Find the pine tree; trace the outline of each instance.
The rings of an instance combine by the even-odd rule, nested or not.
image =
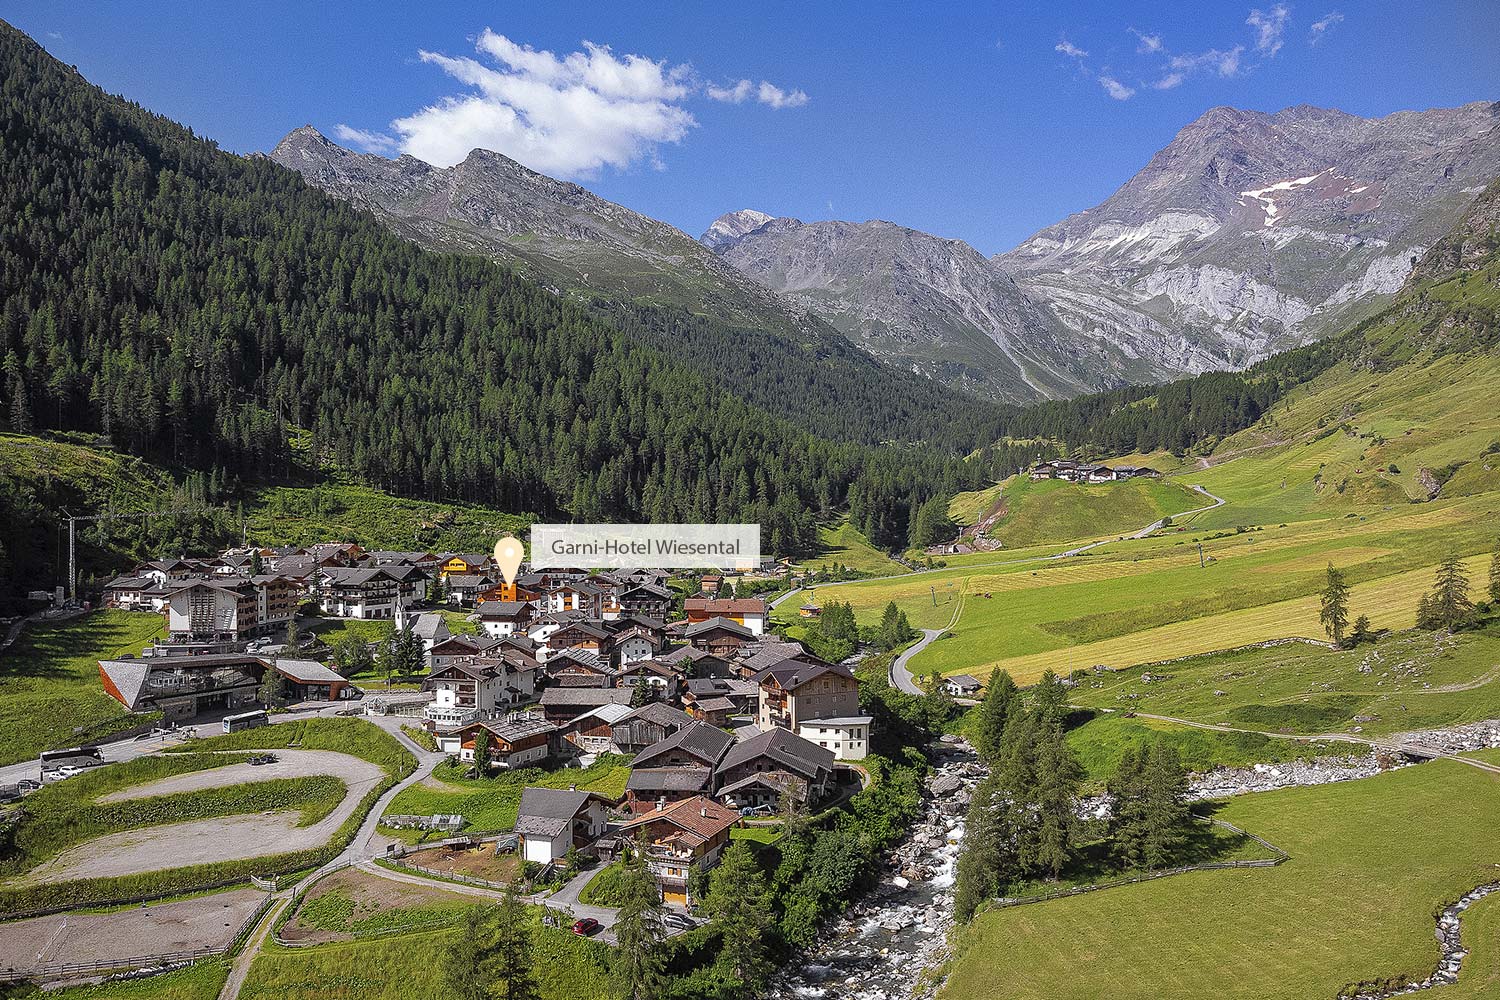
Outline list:
[[[1468,575],[1459,558],[1451,553],[1439,565],[1429,607],[1430,618],[1440,627],[1452,630],[1460,627],[1470,620],[1475,607],[1469,595],[1469,580]]]
[[[997,668],[992,670],[984,695],[976,712],[972,735],[972,741],[979,754],[988,761],[992,761],[998,756],[1004,736],[1006,725],[1013,708],[1017,703],[1017,687],[1008,673]]]
[[[1166,866],[1186,841],[1190,817],[1187,801],[1187,775],[1176,748],[1163,741],[1148,746],[1142,765],[1142,816],[1141,861],[1147,869],[1158,869]]]
[[[258,548],[251,551],[250,572],[251,576],[258,576],[263,575],[264,571],[263,559]]]
[[[286,696],[286,681],[283,675],[276,670],[273,666],[267,668],[260,684],[258,695],[261,702],[268,709],[282,704]]]
[[[771,922],[770,901],[764,875],[747,843],[741,840],[732,843],[711,875],[704,905],[707,914],[720,936],[719,964],[746,989],[756,993],[763,986],[771,968],[764,936]]]
[[[1133,745],[1124,751],[1114,777],[1107,782],[1106,789],[1112,800],[1111,814],[1108,830],[1113,853],[1122,864],[1131,867],[1140,867],[1143,863],[1143,843],[1144,835],[1142,754]]]
[[[288,620],[285,638],[285,653],[294,656],[300,652],[302,645],[300,627],[295,615]]]
[[[614,928],[618,950],[613,970],[620,993],[629,1000],[658,1000],[664,993],[663,961],[659,945],[664,938],[663,907],[656,883],[646,868],[641,852],[636,851],[624,862],[617,890],[620,903]]]
[[[496,1000],[490,989],[490,979],[485,969],[493,928],[488,911],[484,907],[476,906],[468,910],[458,933],[451,941],[442,957],[442,973],[449,994],[457,1000]]]
[[[1013,849],[1007,829],[1004,796],[999,777],[992,774],[976,786],[965,821],[963,845],[955,866],[954,901],[955,914],[960,921],[968,921],[982,904],[999,893],[1010,880]]]
[[[1327,567],[1326,583],[1321,600],[1320,622],[1335,646],[1342,646],[1344,633],[1348,620],[1348,608],[1349,588],[1343,573],[1330,562]]]
[[[1081,766],[1065,741],[1060,726],[1054,725],[1044,731],[1044,737],[1037,748],[1035,811],[1037,834],[1036,867],[1057,878],[1071,859],[1072,843],[1077,824],[1075,804],[1083,774]]]
[[[1356,618],[1350,638],[1350,644],[1356,646],[1370,640],[1372,636],[1371,629],[1371,623],[1368,616],[1362,614]]]
[[[532,929],[529,915],[517,892],[516,885],[509,885],[494,912],[491,935],[482,969],[489,984],[490,994],[498,1000],[540,1000],[540,991],[534,970]]]
[[[491,760],[491,735],[488,729],[480,726],[475,736],[474,767],[478,777],[484,778],[489,776]]]
[[[1067,691],[1061,680],[1052,670],[1047,669],[1033,689],[1032,695],[1034,709],[1042,721],[1049,725],[1056,724],[1060,725],[1067,711]]]

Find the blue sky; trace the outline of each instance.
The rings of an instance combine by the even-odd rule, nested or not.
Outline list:
[[[720,213],[745,206],[802,218],[886,219],[969,242],[987,254],[1010,248],[1030,233],[1103,199],[1203,110],[1222,104],[1272,111],[1303,102],[1366,115],[1500,99],[1500,22],[1493,0],[1250,3],[778,4],[379,3],[143,3],[7,3],[0,14],[92,79],[241,152],[269,150],[284,133],[306,122],[333,136],[338,125],[367,132],[379,149],[408,149],[440,162],[474,139],[697,235]]]

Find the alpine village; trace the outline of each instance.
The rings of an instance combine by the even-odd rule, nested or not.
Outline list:
[[[1155,1000],[1362,1000],[1500,997],[1500,100],[1500,18],[1458,0],[1445,7],[1328,11],[1297,7],[995,11],[988,57],[1083,139],[1055,145],[1014,93],[985,93],[979,172],[909,118],[974,72],[967,55],[907,78],[889,54],[952,39],[951,12],[842,12],[724,11],[723,38],[763,38],[708,59],[718,15],[696,7],[449,12],[345,12],[19,5],[0,30],[0,998],[72,1000]],[[760,556],[716,565],[560,565],[535,547],[535,527],[753,528]],[[1387,94],[1335,69],[1420,36],[1471,56],[1422,54]],[[883,221],[838,221],[840,202],[923,220],[1001,251]],[[722,205],[743,198],[801,206],[800,218]],[[706,229],[698,239],[624,202]],[[946,217],[948,168],[966,203]],[[305,102],[327,127],[284,118]]]

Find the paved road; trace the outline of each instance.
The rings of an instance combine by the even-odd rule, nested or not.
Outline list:
[[[889,674],[890,683],[905,693],[916,695],[926,694],[917,684],[907,668],[908,661],[914,656],[943,634],[943,630],[923,629],[923,638],[897,656],[892,662]]]

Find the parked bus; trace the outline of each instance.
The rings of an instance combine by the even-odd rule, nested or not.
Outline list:
[[[103,751],[97,746],[74,747],[76,748],[44,751],[39,754],[39,761],[44,765],[50,762],[78,758],[88,758],[103,763]]]
[[[226,734],[241,730],[253,728],[268,724],[269,720],[266,710],[257,710],[228,716],[222,720],[223,730]]]

